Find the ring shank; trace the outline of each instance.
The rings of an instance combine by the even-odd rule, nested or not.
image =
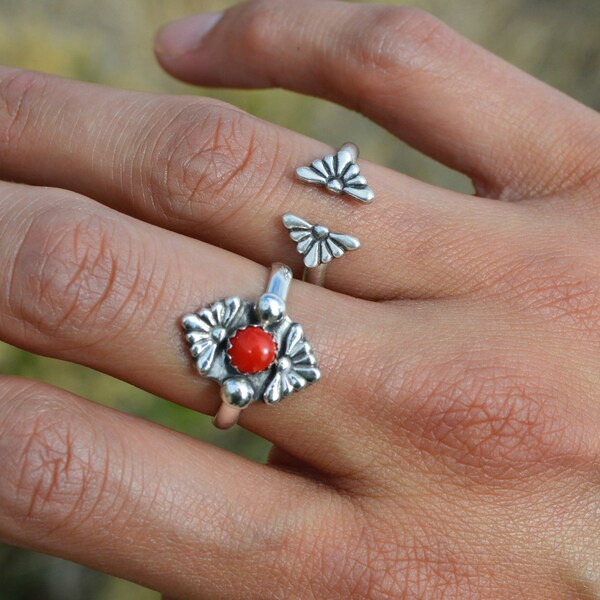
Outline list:
[[[286,301],[289,290],[293,277],[291,269],[282,263],[274,263],[271,268],[269,279],[266,288],[265,293],[269,293],[278,296],[281,300]]]
[[[225,430],[230,428],[237,424],[241,413],[241,410],[231,406],[223,401],[213,419],[213,423],[217,428]]]
[[[324,287],[325,277],[328,264],[321,264],[315,268],[311,268],[305,267],[303,274],[303,281],[307,282],[320,287]]]

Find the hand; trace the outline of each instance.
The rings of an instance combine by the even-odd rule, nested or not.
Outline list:
[[[295,181],[293,171],[331,149],[211,99],[158,96],[107,89],[6,68],[0,70],[0,178],[0,200],[0,337],[13,345],[96,368],[180,404],[210,413],[219,405],[215,386],[194,376],[177,322],[182,314],[233,293],[252,300],[261,294],[269,263],[279,259],[299,269],[300,260],[279,223],[288,211],[360,237],[364,248],[330,267],[327,290],[295,281],[289,297],[289,313],[306,327],[324,373],[321,382],[274,408],[255,405],[243,414],[242,425],[275,443],[269,465],[261,465],[35,382],[3,376],[0,382],[0,536],[9,542],[60,556],[142,583],[177,598],[309,599],[408,598],[559,599],[599,594],[600,530],[598,519],[600,312],[600,116],[497,59],[420,11],[317,0],[260,0],[231,9],[222,18],[199,16],[169,26],[158,36],[158,59],[174,75],[198,84],[240,87],[280,86],[334,100],[364,113],[424,152],[473,178],[479,198],[439,189],[362,160],[361,167],[378,197],[368,208]]]

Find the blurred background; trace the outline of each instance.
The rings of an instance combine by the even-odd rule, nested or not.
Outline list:
[[[281,91],[222,91],[195,89],[178,83],[162,73],[152,55],[153,34],[162,23],[195,12],[221,10],[236,2],[223,0],[0,0],[0,63],[57,74],[112,86],[168,93],[205,94],[228,101],[260,117],[338,146],[352,130],[352,138],[360,145],[363,156],[440,186],[470,192],[470,184],[465,178],[416,153],[358,115],[331,104]],[[599,0],[416,0],[410,4],[429,10],[468,37],[529,72],[595,108],[600,108],[600,6]],[[88,398],[162,424],[259,461],[264,461],[269,448],[266,442],[238,428],[228,432],[217,432],[210,423],[210,419],[169,403],[109,377],[75,365],[35,356],[0,343],[0,373],[26,376],[52,383]],[[0,600],[159,600],[158,593],[68,562],[0,544]],[[404,5],[402,1],[388,0],[388,4]]]

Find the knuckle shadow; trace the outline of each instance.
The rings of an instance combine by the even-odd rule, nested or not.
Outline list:
[[[0,148],[4,147],[7,152],[14,153],[24,132],[30,123],[33,110],[43,96],[48,83],[48,78],[40,74],[24,71],[18,71],[0,80]]]
[[[436,525],[423,525],[398,512],[398,506],[395,501],[386,506],[371,506],[368,511],[361,509],[345,522],[353,524],[333,531],[330,526],[328,536],[323,536],[319,546],[318,565],[317,571],[324,574],[325,590],[319,590],[318,597],[326,597],[341,590],[346,598],[379,598],[392,600],[401,597],[434,597],[463,598],[470,597],[474,589],[481,589],[481,573],[477,565],[480,558],[466,547],[453,541],[453,536],[436,531]]]
[[[437,64],[448,59],[448,54],[460,38],[454,31],[434,16],[420,9],[405,7],[368,7],[367,21],[369,26],[365,28],[365,15],[362,10],[357,12],[356,43],[349,45],[354,55],[354,61],[361,65],[361,71],[368,65],[379,77],[384,73],[397,78],[400,74],[406,76],[430,69]]]
[[[142,275],[142,261],[130,238],[130,234],[118,221],[105,218],[86,211],[77,211],[72,207],[52,207],[34,216],[17,252],[8,294],[10,312],[37,332],[51,339],[55,348],[61,350],[89,347],[111,335],[116,335],[119,329],[117,321],[135,314],[147,292],[149,284]]]
[[[104,487],[108,477],[109,462],[104,442],[94,435],[92,426],[86,427],[83,415],[51,392],[38,390],[34,398],[35,405],[22,398],[22,407],[2,428],[2,445],[11,459],[6,466],[0,498],[7,514],[16,522],[22,525],[33,525],[45,534],[64,527],[74,527],[95,507],[106,491]]]
[[[269,178],[272,174],[277,142],[271,134],[268,140],[259,122],[249,115],[231,107],[202,103],[184,109],[171,123],[153,161],[159,168],[150,170],[152,194],[160,213],[169,217],[195,224],[199,222],[208,227],[215,226],[223,220],[231,218],[247,200],[258,201],[261,192],[270,183]]]
[[[281,23],[280,19],[285,16],[286,7],[279,2],[271,0],[253,0],[246,8],[244,15],[244,22],[242,30],[239,34],[238,43],[243,52],[252,57],[260,56],[264,52],[265,48],[269,48],[272,34],[273,31],[278,31],[281,27]]]
[[[419,382],[413,381],[409,392],[413,398],[410,413],[402,424],[413,446],[472,479],[487,484],[491,481],[498,483],[553,469],[570,469],[585,461],[589,449],[584,446],[581,423],[575,411],[566,409],[563,402],[564,392],[552,379],[540,376],[537,367],[530,370],[501,358],[474,356],[457,357],[424,371]]]
[[[597,265],[585,264],[587,260],[563,255],[545,255],[531,258],[520,258],[507,267],[494,285],[500,296],[511,306],[520,312],[560,327],[561,331],[568,330],[580,331],[597,336],[600,332],[600,280],[597,274]]]

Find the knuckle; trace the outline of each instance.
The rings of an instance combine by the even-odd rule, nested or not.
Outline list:
[[[296,584],[315,586],[320,584],[314,577],[316,564],[320,562],[324,525],[324,521],[320,513],[323,498],[320,494],[312,500],[308,494],[304,496],[309,500],[299,509],[293,505],[283,513],[283,519],[277,528],[276,543],[270,543],[270,552],[263,554],[266,558],[268,567],[280,587],[284,590],[290,578],[294,579]],[[281,564],[288,566],[282,573]]]
[[[362,68],[366,65],[374,67],[380,75],[382,70],[396,76],[401,72],[409,73],[424,70],[447,55],[450,48],[459,38],[449,27],[431,14],[419,9],[407,7],[369,7],[357,12],[357,41],[351,45]],[[365,16],[362,10],[368,10],[368,27],[365,27]]]
[[[170,124],[165,136],[165,142],[157,149],[158,155],[154,162],[159,165],[158,172],[164,174],[158,181],[153,173],[152,178],[153,197],[158,200],[160,212],[171,217],[196,223],[200,220],[206,224],[231,216],[240,206],[239,196],[257,197],[267,184],[266,177],[273,173],[272,153],[277,146],[277,141],[272,135],[268,136],[259,122],[249,115],[226,105],[201,102],[186,107]]]
[[[279,2],[271,0],[252,0],[244,14],[244,25],[238,39],[239,47],[246,53],[253,56],[260,55],[265,48],[268,47],[268,37],[270,32],[279,30],[270,26],[277,18],[285,8]]]
[[[600,124],[596,121],[589,123],[586,119],[582,125],[575,118],[570,127],[566,130],[561,153],[561,168],[558,170],[554,167],[556,163],[549,161],[542,173],[540,173],[539,193],[547,196],[549,192],[572,191],[586,196],[591,194],[596,199],[600,184],[600,155],[594,142],[600,133]],[[548,113],[542,110],[539,118],[549,122],[555,117],[548,109]],[[533,194],[535,190],[529,189],[529,195]]]
[[[326,535],[320,535],[317,540],[311,540],[313,549],[310,560],[305,566],[305,580],[310,581],[311,573],[318,572],[322,574],[322,590],[316,590],[315,597],[329,597],[335,593],[348,598],[388,598],[393,597],[383,592],[398,554],[384,556],[378,553],[383,543],[372,524],[366,524],[359,514],[359,509],[354,509],[353,514],[345,521],[352,526],[342,526],[339,519],[337,528],[328,527]]]
[[[86,427],[83,415],[51,389],[36,385],[28,390],[23,390],[10,400],[20,408],[11,411],[11,417],[2,424],[1,444],[5,455],[10,458],[5,467],[0,495],[4,510],[18,525],[33,524],[48,532],[64,526],[74,526],[98,500],[104,493],[103,483],[107,477],[108,462],[102,440],[95,436],[91,426]]]
[[[48,78],[36,73],[25,71],[17,71],[8,75],[0,80],[0,143],[4,146],[13,148],[19,141],[29,124],[36,105],[43,96],[48,83]]]
[[[141,261],[136,259],[130,237],[117,220],[110,219],[88,210],[75,210],[69,203],[58,206],[49,205],[31,217],[27,230],[21,238],[13,267],[13,274],[8,293],[10,312],[36,331],[51,337],[54,344],[62,348],[89,346],[109,334],[118,317],[134,309],[142,294]]]
[[[584,423],[580,423],[574,411],[567,411],[561,399],[568,390],[566,384],[555,384],[556,373],[541,375],[541,368],[536,364],[527,369],[519,358],[509,360],[499,356],[464,353],[432,367],[426,368],[407,385],[415,405],[408,419],[402,423],[412,445],[471,478],[484,482],[510,480],[538,470],[544,470],[564,459],[564,465],[571,465],[588,451],[582,444]]]
[[[286,547],[298,588],[309,589],[312,597],[318,598],[325,597],[370,597],[352,594],[352,589],[356,592],[364,587],[361,577],[367,574],[365,567],[363,574],[352,568],[355,558],[353,539],[360,534],[352,527],[358,520],[356,510],[348,498],[331,491],[328,501],[328,510],[324,510],[320,504],[317,517],[307,519],[295,543]],[[319,573],[319,577],[315,578],[315,573]]]
[[[560,252],[523,258],[514,259],[503,271],[494,286],[501,298],[516,310],[565,330],[582,331],[588,334],[598,335],[600,331],[600,280],[597,274],[597,265],[588,258],[584,258],[586,251],[581,252],[565,253]]]
[[[478,576],[475,557],[464,548],[454,547],[451,535],[436,533],[431,524],[423,526],[419,523],[412,522],[408,526],[406,518],[398,515],[396,502],[383,504],[378,502],[376,506],[370,506],[368,513],[355,504],[352,517],[346,520],[346,525],[333,530],[329,525],[326,536],[321,535],[317,555],[313,552],[312,557],[317,563],[311,562],[307,571],[307,580],[315,571],[322,574],[324,589],[318,590],[315,597],[332,597],[337,594],[346,598],[372,598],[393,599],[406,596],[425,597],[439,596],[454,598],[471,597],[467,593],[477,587]]]

